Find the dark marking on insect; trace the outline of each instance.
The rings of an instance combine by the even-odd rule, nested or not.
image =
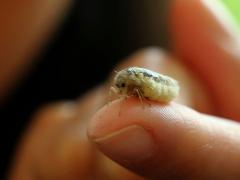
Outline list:
[[[151,77],[149,78],[153,77],[153,75],[147,72],[143,72],[143,75],[146,77]]]
[[[153,76],[154,81],[159,82],[161,82],[161,79],[160,78],[155,76],[154,78]]]

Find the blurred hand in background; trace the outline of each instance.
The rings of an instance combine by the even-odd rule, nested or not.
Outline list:
[[[20,143],[9,175],[10,179],[125,179],[140,179],[144,177],[158,179],[240,179],[239,166],[240,160],[240,126],[236,121],[240,120],[240,88],[239,39],[237,26],[219,1],[195,0],[184,1],[180,0],[172,0],[169,11],[169,21],[173,47],[172,52],[167,52],[155,48],[151,48],[139,51],[122,62],[116,69],[120,69],[129,66],[142,66],[172,76],[180,82],[181,88],[181,93],[174,103],[163,105],[153,102],[143,110],[140,102],[134,98],[113,101],[95,113],[102,106],[107,103],[109,87],[111,84],[112,76],[106,82],[76,101],[55,103],[43,108],[37,112],[28,130]],[[2,84],[7,84],[12,80],[3,75]],[[61,13],[68,3],[64,3],[56,12]],[[23,51],[24,58],[32,51]],[[6,70],[16,72],[10,65]],[[25,66],[26,62],[20,61],[21,67]],[[97,146],[107,157],[98,151]],[[32,37],[41,37],[35,33]],[[119,115],[119,111],[124,112]],[[87,130],[90,140],[87,136]]]

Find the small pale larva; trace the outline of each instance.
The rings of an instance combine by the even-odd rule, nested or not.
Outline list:
[[[169,102],[175,98],[179,93],[179,89],[180,89],[177,81],[167,76],[163,75],[160,74],[147,69],[138,67],[130,67],[122,70],[117,73],[114,79],[114,84],[113,86],[114,90],[117,94],[130,96],[135,95],[133,96],[137,96],[140,98],[147,99],[160,102]]]

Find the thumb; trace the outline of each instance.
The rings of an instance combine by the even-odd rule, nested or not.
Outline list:
[[[167,105],[151,102],[144,102],[141,104],[138,99],[133,97],[126,100],[117,100],[107,105],[94,115],[88,129],[89,137],[100,149],[103,153],[115,161],[138,174],[148,178],[161,179],[240,179],[239,167],[240,159],[240,127],[238,123],[202,114],[181,105],[175,103],[171,103]]]

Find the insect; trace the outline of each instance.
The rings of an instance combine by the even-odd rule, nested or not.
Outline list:
[[[165,102],[165,103],[169,102],[175,98],[179,93],[179,89],[180,89],[177,81],[172,78],[155,72],[144,68],[136,67],[129,67],[118,72],[115,77],[114,80],[113,90],[119,95],[136,96],[140,98],[140,100],[145,99],[147,99],[160,102]]]

